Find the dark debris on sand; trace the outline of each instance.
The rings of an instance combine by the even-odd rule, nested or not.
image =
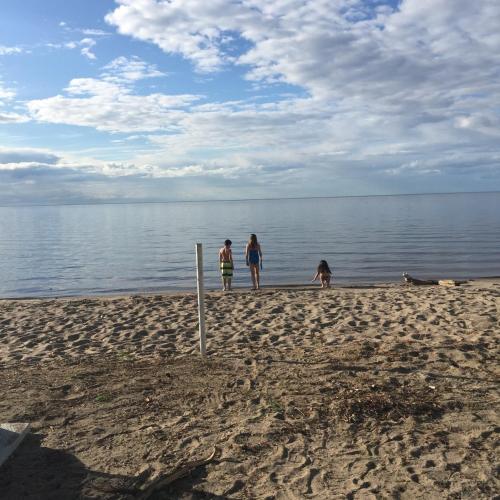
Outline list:
[[[390,384],[379,386],[373,384],[360,387],[344,388],[335,395],[332,405],[332,410],[340,419],[349,423],[361,423],[368,419],[381,419],[397,421],[411,416],[422,418],[440,418],[444,412],[447,406],[440,403],[438,394],[430,386],[420,385],[406,385],[398,388]]]

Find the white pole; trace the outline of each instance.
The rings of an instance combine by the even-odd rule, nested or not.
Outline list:
[[[202,356],[206,356],[206,343],[205,320],[204,297],[203,265],[202,243],[196,243],[197,271],[197,286],[198,302],[199,324],[200,346],[200,351]]]

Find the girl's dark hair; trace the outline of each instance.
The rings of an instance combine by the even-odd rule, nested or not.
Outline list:
[[[225,247],[226,246],[230,246],[232,245],[232,241],[228,239],[227,238],[224,242]]]
[[[255,234],[251,234],[249,240],[249,244],[250,246],[255,247],[258,243],[257,236]]]
[[[318,273],[322,273],[326,272],[327,273],[332,274],[327,262],[328,261],[322,260],[321,260],[318,266],[317,271]]]

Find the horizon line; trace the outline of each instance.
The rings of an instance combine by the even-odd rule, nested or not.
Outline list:
[[[244,201],[269,201],[292,200],[323,199],[367,198],[372,197],[389,197],[412,196],[452,195],[457,194],[487,194],[500,193],[500,189],[490,191],[461,191],[441,192],[419,193],[404,193],[382,194],[360,195],[313,196],[279,197],[273,198],[269,197],[263,198],[216,199],[186,200],[124,201],[83,202],[73,203],[55,203],[11,204],[0,204],[0,208],[31,207],[68,206],[84,206],[107,205],[133,205],[156,204],[193,203],[241,202]]]

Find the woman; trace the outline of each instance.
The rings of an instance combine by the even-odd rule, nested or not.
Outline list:
[[[259,266],[262,270],[262,253],[260,244],[258,242],[256,234],[251,234],[248,242],[246,246],[246,250],[245,254],[246,260],[246,265],[250,267],[251,276],[253,285],[253,290],[260,289],[260,285]]]

